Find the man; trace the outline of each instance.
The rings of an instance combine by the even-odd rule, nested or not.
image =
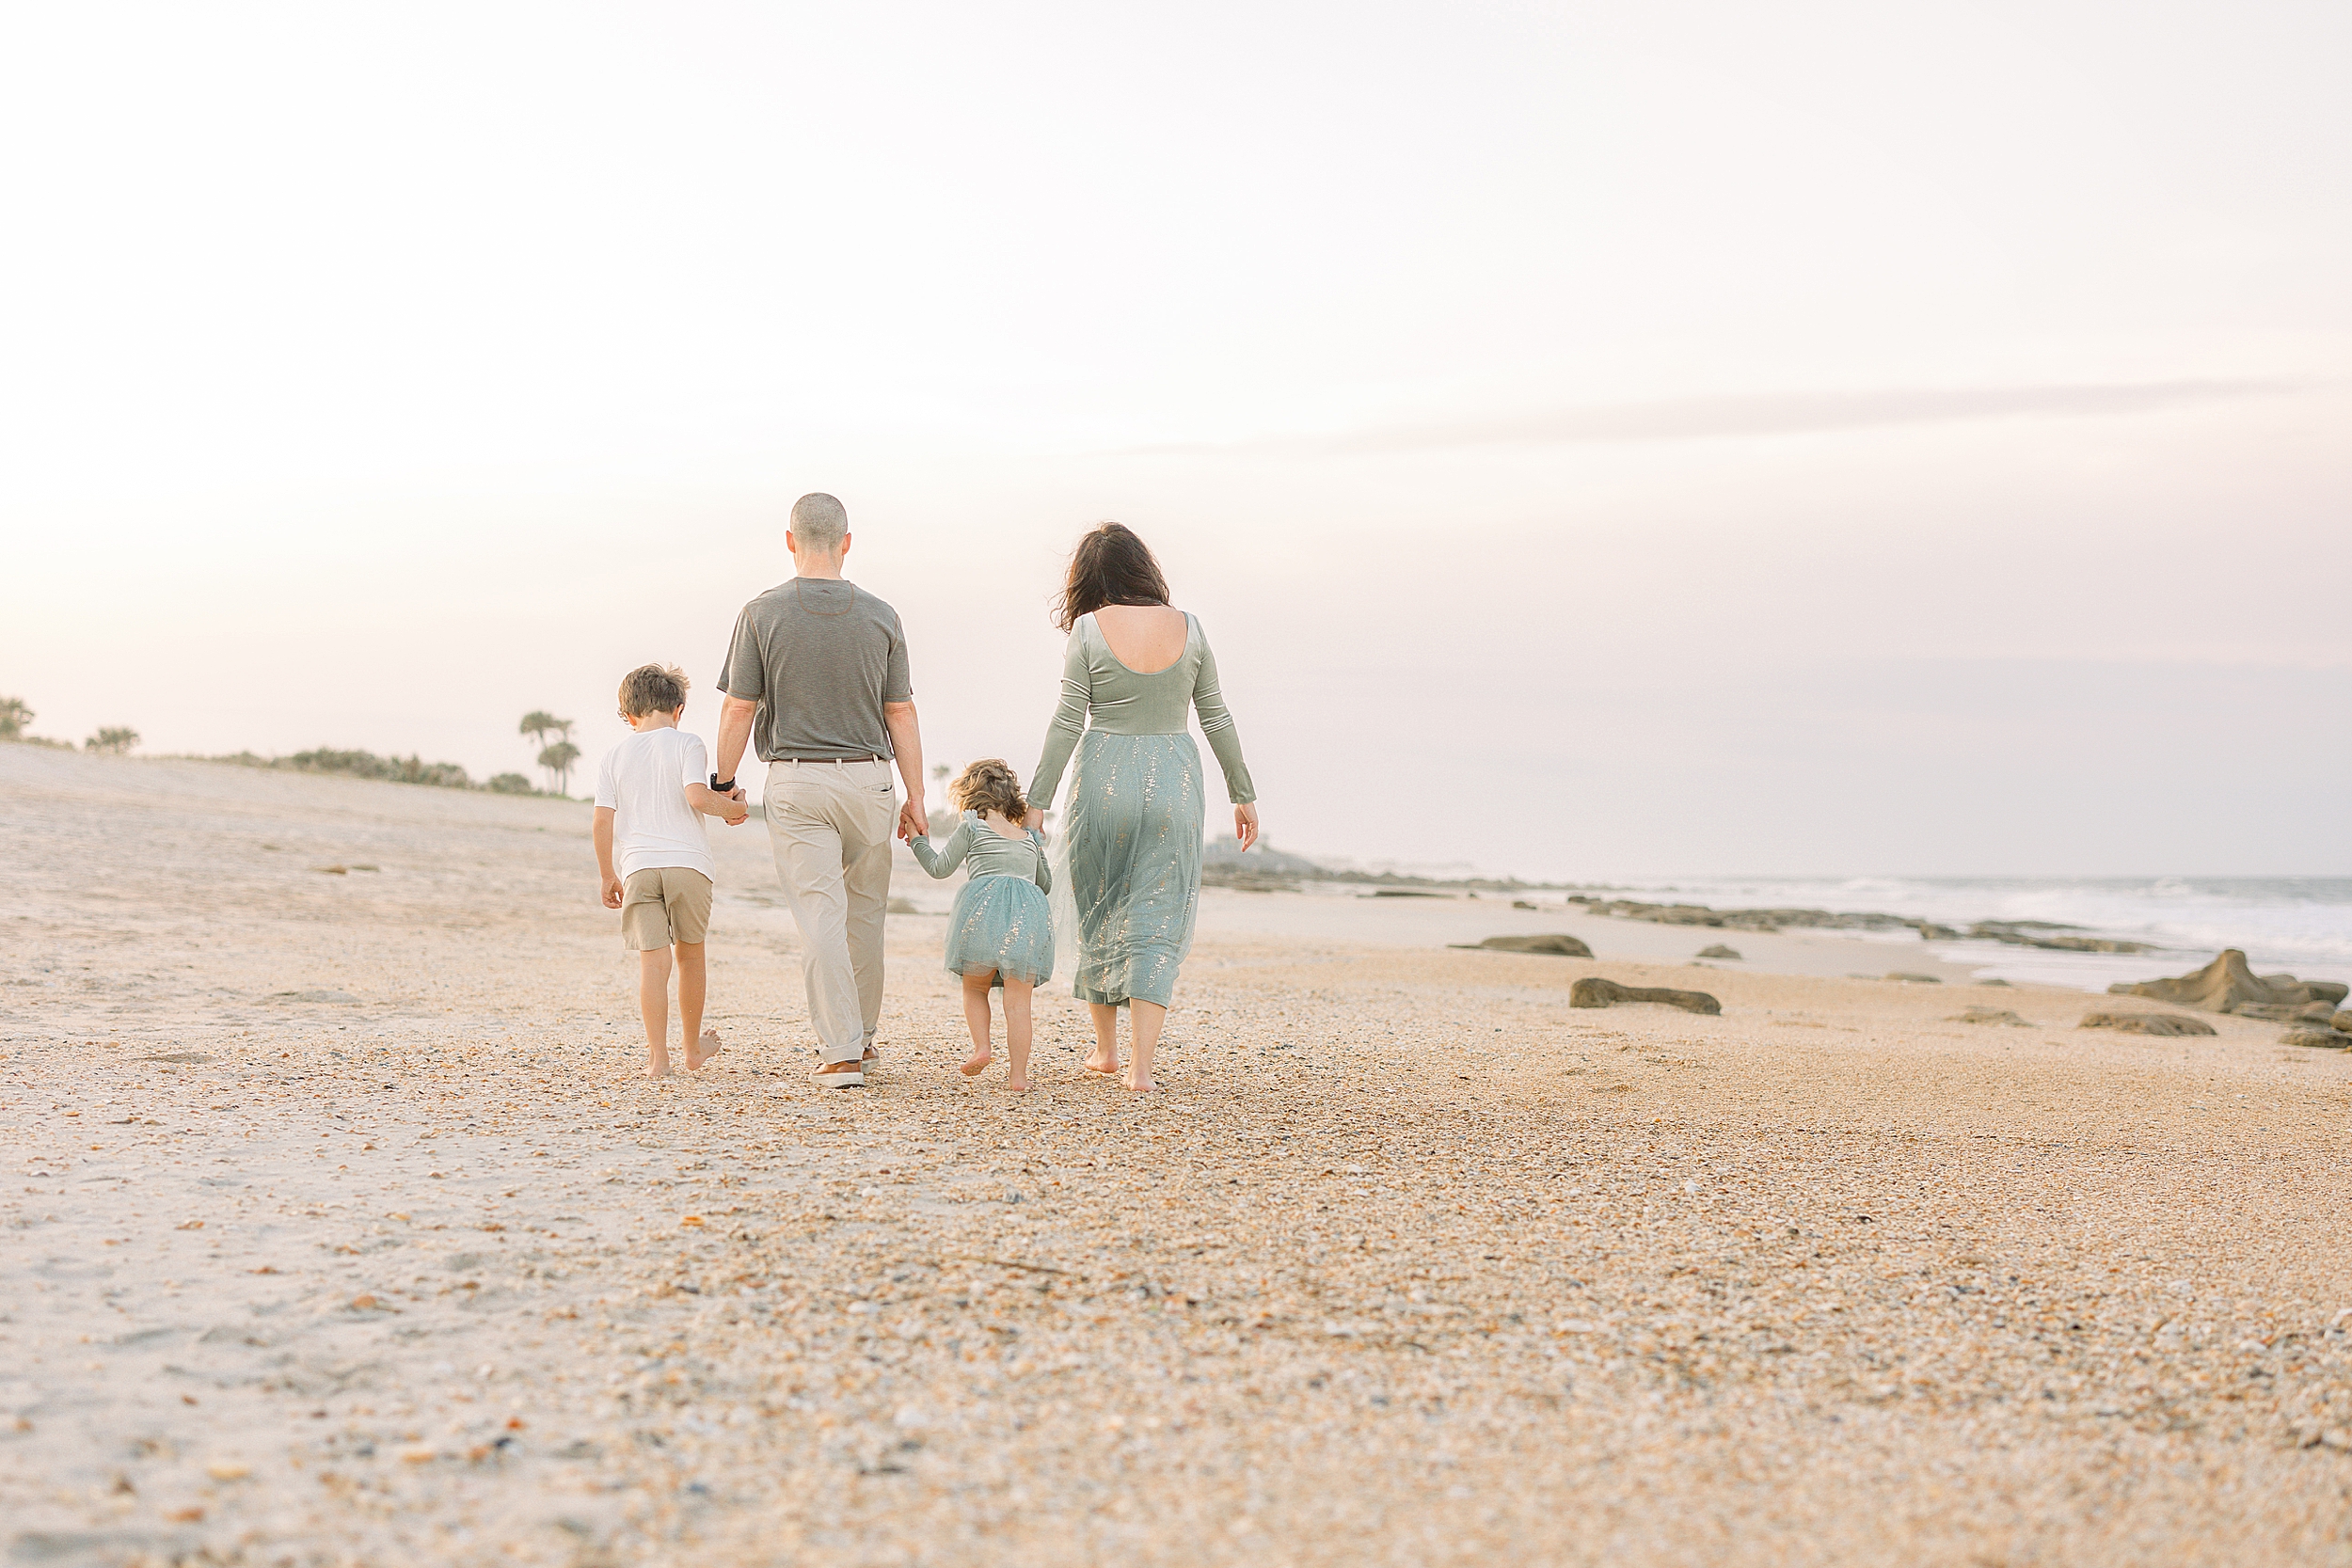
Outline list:
[[[800,932],[808,1007],[823,1056],[817,1082],[827,1088],[861,1087],[871,1062],[882,992],[884,920],[894,844],[898,829],[925,834],[921,745],[905,644],[896,610],[841,576],[851,540],[842,502],[822,493],[803,496],[793,506],[785,542],[795,562],[796,577],[752,600],[739,615],[719,688],[723,693],[714,790],[731,790],[748,740],[768,766],[763,802],[780,880]],[[906,784],[906,804],[898,808],[892,775],[892,763]]]

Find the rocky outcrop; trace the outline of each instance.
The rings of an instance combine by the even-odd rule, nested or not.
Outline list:
[[[2057,923],[2035,921],[1990,921],[1974,923],[1968,933],[1971,937],[2049,950],[2132,954],[2156,950],[2153,944],[2126,940],[2052,934],[2075,929]]]
[[[2338,1050],[2352,1048],[2352,1035],[2332,1028],[2305,1024],[2285,1032],[2280,1038],[2280,1044],[2320,1049]]]
[[[2336,1011],[2332,1002],[2317,1001],[2299,1005],[2245,1002],[2236,1004],[2229,1009],[2233,1015],[2275,1022],[2306,1022],[2326,1024],[2331,1021]]]
[[[1704,959],[1710,958],[1714,959],[1741,960],[1741,954],[1724,943],[1715,943],[1700,950],[1694,957]]]
[[[1977,1024],[2030,1027],[2030,1023],[2010,1009],[1998,1009],[1979,1006],[1969,1006],[1959,1015],[1954,1015],[1947,1021]]]
[[[1460,943],[1448,945],[1454,948],[1562,956],[1588,958],[1594,957],[1588,945],[1574,936],[1559,933],[1524,936],[1513,935],[1490,937],[1476,944]]]
[[[1594,975],[1576,980],[1571,989],[1570,1006],[1581,1008],[1597,1008],[1630,1003],[1655,1003],[1699,1014],[1721,1015],[1721,1006],[1717,999],[1706,993],[1661,988],[1631,988]]]
[[[1890,981],[1917,984],[1942,984],[1939,976],[1916,973],[1903,972],[1890,972],[1883,977]]]
[[[2352,1035],[2352,1010],[2337,1011],[2329,1021],[2333,1029]]]
[[[2144,996],[2169,1003],[2219,1012],[2233,1012],[2243,1005],[2295,1007],[2316,1002],[2342,1003],[2347,988],[2333,982],[2301,982],[2290,974],[2255,976],[2242,950],[2227,949],[2203,969],[2179,977],[2109,986],[2110,994]]]
[[[2084,1016],[2078,1026],[2084,1028],[2103,1028],[2158,1037],[2212,1036],[2217,1033],[2214,1027],[2201,1020],[2179,1014],[2094,1011]]]
[[[1925,939],[1947,940],[1959,938],[1960,931],[1914,917],[1885,913],[1788,908],[1717,911],[1707,906],[1604,899],[1572,895],[1568,902],[1583,904],[1590,913],[1671,925],[1711,927],[1771,933],[1787,927],[1879,930],[1912,929]]]

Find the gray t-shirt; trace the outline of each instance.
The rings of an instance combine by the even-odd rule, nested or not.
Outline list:
[[[751,743],[761,760],[893,757],[882,705],[912,700],[909,660],[898,617],[889,605],[846,579],[794,578],[753,599],[738,617],[719,688],[732,697],[759,701]]]

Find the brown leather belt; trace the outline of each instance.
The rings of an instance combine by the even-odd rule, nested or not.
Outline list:
[[[834,764],[886,763],[893,759],[877,755],[838,758],[793,758],[789,757],[771,759],[771,761],[788,763],[797,765]]]

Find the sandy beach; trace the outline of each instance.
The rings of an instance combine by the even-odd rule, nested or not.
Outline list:
[[[958,1077],[963,1030],[930,912],[893,916],[883,1074],[866,1091],[817,1091],[791,931],[758,826],[710,832],[722,862],[709,991],[725,1054],[692,1079],[644,1081],[630,961],[596,895],[586,804],[0,745],[0,1553],[20,1563],[2352,1563],[2352,1058],[2278,1044],[2279,1025],[2217,1016],[2213,1037],[2152,1038],[2074,1027],[2104,997],[2042,988],[1977,989],[1903,943],[1812,934],[1732,937],[1743,962],[1691,965],[1713,933],[1478,901],[1210,891],[1151,1100],[1081,1075],[1082,1015],[1061,985],[1041,992],[1038,1093]],[[1650,1006],[1570,1010],[1570,983],[1590,974],[1717,994],[1721,1018]],[[1581,936],[1596,960],[1452,950],[1445,943],[1544,929]],[[949,892],[902,864],[893,890],[941,910]],[[1952,1022],[1969,1004],[2013,1009],[2025,1027]],[[1846,977],[1939,972],[1941,985]]]

